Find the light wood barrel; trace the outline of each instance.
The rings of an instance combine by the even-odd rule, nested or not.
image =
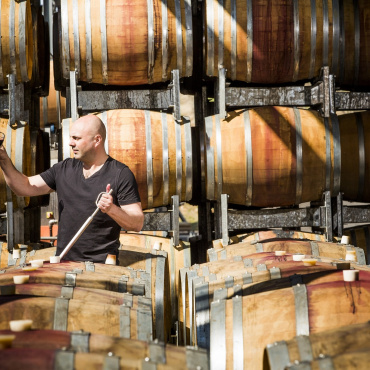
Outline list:
[[[275,370],[282,370],[291,363],[305,361],[313,361],[321,356],[324,360],[328,356],[337,356],[344,353],[350,353],[365,349],[369,352],[370,334],[370,322],[346,326],[318,333],[312,334],[308,336],[299,336],[287,341],[284,340],[267,345],[265,352],[265,357],[269,362],[265,361],[266,369]]]
[[[370,162],[370,151],[366,151],[370,138],[370,112],[364,112],[339,116],[333,115],[329,118],[321,118],[315,111],[283,107],[262,107],[249,110],[239,110],[231,112],[225,120],[221,120],[219,115],[205,117],[207,141],[206,154],[206,195],[208,200],[218,200],[223,193],[229,195],[228,202],[232,204],[261,207],[297,205],[304,202],[321,200],[323,191],[330,190],[334,197],[341,191],[345,200],[370,201],[370,190],[365,185],[370,179],[370,171],[366,171]]]
[[[6,335],[13,334],[15,337],[12,344],[12,349],[0,351],[2,369],[16,369],[20,368],[35,369],[54,369],[54,362],[59,358],[65,363],[68,356],[71,360],[72,368],[81,370],[107,367],[109,363],[114,363],[118,369],[125,369],[129,368],[144,369],[149,366],[161,369],[194,369],[198,366],[203,369],[209,369],[209,360],[206,351],[192,347],[180,347],[159,342],[150,342],[89,333],[80,331],[70,332],[51,330],[35,330],[23,332],[12,332],[8,330],[1,330],[0,335]],[[163,356],[158,356],[159,352]]]
[[[78,79],[85,82],[112,85],[141,85],[171,80],[171,70],[178,69],[181,77],[191,76],[193,68],[192,11],[191,2],[184,0],[169,0],[164,3],[159,0],[146,1],[142,0],[128,3],[79,0],[77,2],[69,0],[62,2],[58,20],[59,30],[54,49],[58,49],[60,59],[55,61],[57,69],[61,70],[63,78],[69,80],[69,72],[73,70],[78,71]]]
[[[227,78],[253,83],[272,84],[311,79],[320,75],[320,67],[329,66],[340,86],[369,85],[370,77],[368,66],[370,61],[367,52],[370,46],[366,22],[368,15],[368,4],[367,0],[338,2],[337,0],[309,0],[270,2],[266,0],[235,0],[221,3],[217,0],[207,0],[205,6],[204,30],[205,36],[205,68],[207,76],[217,76],[219,67],[227,68]]]
[[[211,340],[210,353],[210,364],[212,369],[231,369],[237,367],[256,370],[263,368],[263,351],[267,344],[282,340],[288,340],[297,335],[307,335],[332,329],[347,325],[366,322],[370,317],[370,313],[368,309],[370,296],[370,281],[361,279],[363,271],[360,271],[360,280],[355,282],[334,281],[318,284],[299,284],[292,287],[259,293],[242,297],[235,297],[230,300],[220,300],[212,303],[211,308],[210,335]]]
[[[140,298],[137,309],[132,308],[128,305],[116,305],[101,303],[98,301],[93,302],[62,297],[55,298],[49,297],[37,297],[20,299],[16,296],[13,296],[14,300],[10,300],[9,296],[0,297],[1,304],[0,321],[0,328],[3,330],[9,328],[9,321],[14,320],[18,320],[29,319],[33,320],[32,327],[36,329],[48,329],[72,331],[77,330],[82,330],[92,332],[92,333],[144,340],[153,340],[151,300],[143,297]]]
[[[193,173],[191,131],[190,122],[186,121],[181,124],[176,123],[172,115],[153,111],[133,110],[111,110],[98,115],[106,125],[107,130],[106,151],[113,158],[126,164],[134,174],[137,182],[143,210],[171,204],[171,195],[179,195],[180,201],[189,201],[192,197]],[[63,142],[60,154],[63,159],[73,156],[69,143],[69,130],[71,123],[71,119],[64,119],[63,124]]]
[[[0,59],[1,63],[0,74],[0,86],[6,86],[8,83],[7,74],[16,74],[16,80],[19,82],[29,82],[32,76],[33,56],[33,43],[32,16],[30,0],[20,2],[12,1],[1,1],[1,7],[0,11],[1,17],[1,45]]]
[[[350,242],[351,244],[364,250],[366,258],[367,264],[369,264],[370,262],[370,225],[363,225],[359,226],[347,228],[343,230],[343,234],[350,237]]]
[[[5,134],[5,139],[3,145],[16,168],[22,173],[27,176],[31,176],[31,159],[30,136],[30,130],[29,125],[25,122],[20,122],[19,126],[14,128],[10,127],[8,119],[0,119],[0,131]],[[0,171],[0,211],[3,212],[6,210],[5,203],[13,200],[13,209],[22,209],[28,205],[30,201],[30,197],[17,197],[9,190],[7,188],[4,176],[2,171]]]

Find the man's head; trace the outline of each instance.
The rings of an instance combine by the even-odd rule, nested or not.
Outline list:
[[[106,138],[106,130],[104,125],[100,118],[94,115],[87,115],[76,120],[72,125],[70,131],[70,145],[73,151],[75,158],[87,163],[94,163],[94,161],[102,155],[106,155],[104,147],[104,143]]]

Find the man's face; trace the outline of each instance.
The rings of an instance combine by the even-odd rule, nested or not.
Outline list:
[[[89,159],[91,153],[93,155],[93,150],[95,146],[95,136],[91,134],[83,124],[76,122],[71,126],[70,132],[70,140],[69,144],[73,151],[75,159],[84,160]]]

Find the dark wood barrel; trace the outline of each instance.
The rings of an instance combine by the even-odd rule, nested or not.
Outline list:
[[[171,70],[178,69],[181,77],[191,76],[193,68],[193,54],[192,13],[191,2],[184,0],[169,0],[165,3],[160,0],[147,1],[143,0],[128,3],[116,2],[90,2],[79,0],[76,7],[74,1],[62,2],[57,23],[59,30],[55,33],[59,36],[54,39],[54,48],[59,50],[59,59],[54,61],[64,80],[70,80],[69,72],[73,70],[78,71],[78,79],[85,82],[112,85],[141,85],[171,80]]]
[[[352,353],[365,349],[369,354],[370,330],[370,322],[346,326],[318,333],[312,334],[308,336],[299,336],[292,339],[277,342],[267,345],[264,359],[265,369],[274,370],[284,369],[287,365],[297,362],[307,361],[309,362],[315,359],[321,358],[324,362],[327,357],[337,356],[344,353]],[[354,353],[352,359],[352,361],[358,356]],[[349,368],[353,366],[353,362],[350,363]],[[366,368],[365,364],[362,365]]]
[[[284,1],[272,2],[265,0],[235,0],[227,2],[221,2],[217,0],[207,0],[205,6],[204,30],[205,34],[205,68],[207,76],[217,76],[219,67],[227,68],[227,78],[253,83],[272,84],[311,79],[320,75],[320,67],[329,66],[330,70],[336,77],[336,81],[340,86],[369,85],[370,77],[368,66],[370,62],[368,52],[370,45],[367,22],[369,5],[367,0],[351,1],[328,0],[322,1],[314,0]]]
[[[8,119],[0,119],[0,131],[5,134],[5,139],[3,144],[14,165],[19,171],[27,176],[31,176],[31,158],[30,129],[27,122],[20,122],[19,126],[11,127]],[[3,212],[7,209],[5,203],[9,201],[13,201],[13,209],[22,209],[28,206],[30,201],[30,197],[18,197],[9,190],[7,190],[5,179],[2,171],[0,169],[0,211]]]
[[[74,332],[68,332],[52,330],[35,330],[23,332],[12,332],[8,330],[1,330],[0,335],[15,335],[11,348],[0,351],[0,361],[4,370],[26,368],[31,370],[46,369],[55,369],[55,364],[60,362],[65,365],[69,359],[72,368],[77,370],[110,368],[123,369],[144,369],[149,367],[157,367],[161,369],[177,369],[182,370],[199,368],[204,369],[209,369],[209,360],[206,351],[192,347],[180,347],[160,342],[150,342],[121,338],[78,331]]]
[[[98,115],[106,125],[107,130],[106,151],[112,157],[126,164],[134,174],[137,182],[143,210],[171,204],[171,195],[179,195],[180,201],[189,201],[192,197],[193,162],[192,157],[192,143],[190,122],[185,120],[183,124],[177,124],[172,115],[153,111],[124,109],[107,111]],[[71,123],[71,119],[63,120],[62,134],[63,142],[59,149],[60,156],[64,159],[73,156],[69,143],[69,130]]]
[[[370,181],[370,152],[367,148],[370,137],[370,112],[366,112],[323,118],[313,111],[286,107],[262,107],[249,110],[239,110],[230,112],[227,118],[222,120],[219,115],[206,117],[206,133],[207,137],[206,156],[206,195],[208,200],[217,200],[224,193],[229,195],[228,202],[232,204],[263,207],[286,206],[310,201],[321,200],[323,191],[330,190],[334,196],[341,190],[345,200],[370,201],[370,189],[364,185]]]
[[[297,335],[308,335],[325,331],[347,325],[366,322],[370,317],[369,305],[370,293],[370,287],[369,272],[360,271],[359,280],[354,282],[344,282],[343,279],[335,281],[301,283],[288,288],[276,289],[259,293],[233,297],[232,299],[214,301],[211,305],[210,326],[210,362],[211,368],[241,368],[257,370],[263,368],[263,358],[264,348],[270,343],[290,339]]]

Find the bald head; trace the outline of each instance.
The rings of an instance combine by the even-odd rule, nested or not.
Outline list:
[[[80,129],[82,129],[86,135],[92,135],[90,136],[100,135],[102,138],[102,142],[104,143],[106,139],[106,129],[104,124],[101,120],[100,118],[95,115],[91,114],[89,114],[78,119],[72,124],[74,125],[78,125]]]

